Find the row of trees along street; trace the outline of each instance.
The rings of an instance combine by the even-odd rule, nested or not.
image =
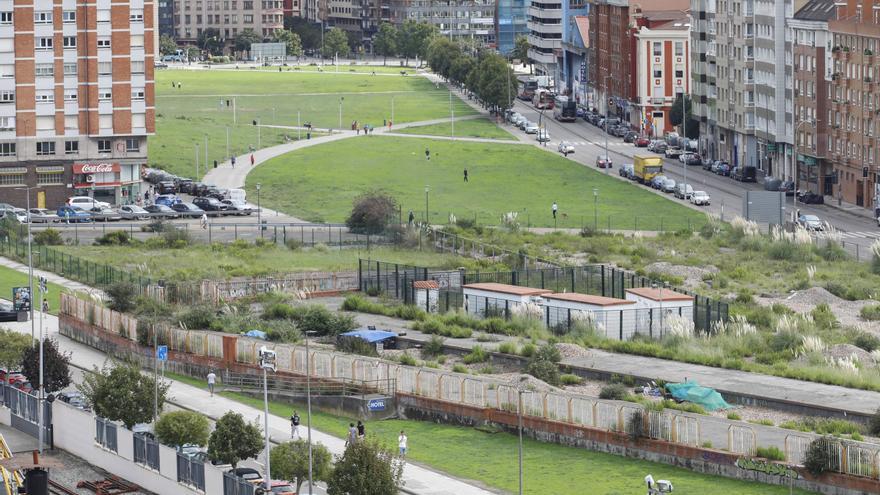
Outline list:
[[[511,107],[517,92],[517,80],[505,57],[491,50],[480,49],[441,37],[434,37],[428,46],[426,59],[432,70],[454,84],[467,90],[485,107],[497,112]]]

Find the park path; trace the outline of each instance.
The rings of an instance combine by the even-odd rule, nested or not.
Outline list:
[[[262,410],[216,395],[212,397],[207,390],[171,380],[170,403],[181,408],[199,412],[215,421],[229,410],[240,413],[247,419],[258,418],[258,423],[262,425]],[[404,470],[405,492],[411,495],[490,495],[497,492],[487,490],[423,466],[408,462]],[[49,337],[57,340],[62,351],[70,353],[72,364],[84,370],[102,367],[109,357],[105,354],[89,346],[74,341],[58,333],[59,328],[58,317],[48,314],[44,319],[44,329]],[[290,437],[290,426],[287,418],[270,415],[269,420],[270,437],[276,442],[287,441]],[[341,455],[345,448],[343,440],[312,428],[313,441],[324,444],[334,455]],[[52,282],[72,290],[95,290],[76,282],[50,273],[46,274]],[[2,325],[20,333],[31,334],[31,322],[15,322]],[[410,438],[410,450],[430,448],[430,439]],[[27,273],[27,268],[0,256],[0,264]],[[344,434],[348,426],[340,423],[338,434]]]

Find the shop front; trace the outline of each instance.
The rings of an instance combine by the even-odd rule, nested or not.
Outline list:
[[[141,185],[140,164],[136,163],[102,162],[93,162],[91,163],[77,163],[73,165],[73,187],[76,195],[87,196],[115,205],[135,204],[142,194]]]

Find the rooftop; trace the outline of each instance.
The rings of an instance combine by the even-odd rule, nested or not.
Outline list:
[[[694,297],[685,294],[679,293],[671,289],[666,289],[644,287],[640,288],[636,288],[626,289],[626,292],[637,296],[656,301],[693,301]]]
[[[541,296],[545,299],[552,299],[598,306],[605,306],[622,305],[635,304],[635,302],[621,299],[600,296],[575,293],[553,293]]]
[[[794,19],[803,20],[824,21],[833,20],[836,16],[836,12],[834,0],[809,0],[806,4],[795,13]]]
[[[463,285],[463,288],[495,292],[503,293],[522,296],[541,295],[552,293],[552,290],[518,286],[498,283],[476,283],[472,284]]]
[[[426,281],[417,281],[413,282],[413,289],[439,289],[440,287],[438,282],[434,280],[428,280]]]

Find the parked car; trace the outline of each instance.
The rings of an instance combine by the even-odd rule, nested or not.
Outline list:
[[[26,210],[22,208],[16,208],[11,211],[7,211],[6,215],[12,219],[20,223],[28,223],[28,215]]]
[[[704,171],[705,170],[710,171],[714,163],[714,160],[708,159],[708,158],[703,160],[701,164]]]
[[[18,371],[9,370],[0,368],[0,382],[4,383],[13,384],[17,382],[23,382],[28,380],[25,375]],[[0,307],[4,303],[9,304],[9,307],[12,308],[12,302],[4,300],[0,300]]]
[[[634,143],[636,139],[637,139],[639,135],[637,132],[633,131],[628,131],[623,137],[623,141],[627,143]]]
[[[656,144],[655,145],[653,151],[656,153],[661,153],[665,154],[665,153],[668,148],[668,147],[667,143],[661,141]]]
[[[650,141],[647,137],[643,136],[639,136],[634,142],[635,146],[638,147],[645,147],[649,146],[650,142]]]
[[[718,175],[725,176],[729,176],[731,168],[729,164],[725,163],[720,163],[715,169],[715,173]]]
[[[756,167],[750,166],[739,166],[735,167],[731,173],[731,177],[735,180],[743,182],[756,182],[757,172]]]
[[[179,178],[176,182],[178,191],[176,192],[182,193],[191,194],[194,183],[193,179],[183,178]]]
[[[296,495],[295,486],[288,482],[284,481],[272,481],[270,489],[273,495],[277,494],[282,495]]]
[[[660,189],[665,182],[667,178],[665,175],[656,175],[650,182],[650,184],[651,188],[656,189]]]
[[[535,134],[538,132],[539,128],[537,124],[538,123],[531,122],[527,122],[523,129],[526,134]]]
[[[122,217],[120,213],[108,207],[94,207],[89,210],[91,214],[94,221],[118,221],[122,219]]]
[[[794,196],[795,192],[795,187],[793,181],[787,180],[789,181],[783,181],[780,185],[778,191],[784,192],[786,196]]]
[[[93,198],[85,196],[75,196],[69,198],[66,204],[69,206],[73,206],[82,208],[84,210],[88,210],[94,207],[99,206],[109,207],[111,205],[109,203],[98,201]]]
[[[692,187],[690,184],[678,183],[675,188],[674,195],[676,198],[688,200],[694,192]]]
[[[537,132],[536,139],[539,142],[549,142],[550,140],[549,132],[545,129],[541,129]]]
[[[47,209],[43,208],[31,208],[29,211],[29,217],[31,222],[36,223],[55,223],[60,220],[58,216],[54,213]]]
[[[172,205],[183,201],[173,194],[165,194],[157,196],[154,202],[155,204],[164,205],[170,207]]]
[[[203,197],[193,199],[193,204],[205,211],[209,215],[218,215],[228,210],[228,206],[222,203],[215,198]]]
[[[17,314],[14,310],[13,303],[5,300],[0,300],[0,321],[4,321],[8,322],[17,321]],[[4,371],[1,381],[5,381],[6,377],[5,369]]]
[[[178,188],[174,181],[160,181],[157,187],[158,193],[163,195],[168,194],[175,194],[178,192]]]
[[[243,215],[251,215],[253,212],[253,208],[249,204],[242,200],[236,199],[226,199],[221,201],[223,204],[227,205],[230,214]]]
[[[558,145],[558,151],[565,156],[575,153],[575,149],[573,145],[566,141],[561,141]]]
[[[122,218],[128,220],[141,220],[149,218],[149,212],[143,208],[137,205],[125,205],[120,208],[119,212]]]
[[[171,206],[172,210],[180,214],[181,217],[199,217],[206,213],[205,211],[192,203],[182,203],[177,203]]]
[[[263,480],[263,476],[256,469],[244,467],[239,467],[230,470],[229,473],[235,476],[243,479],[249,482],[253,483],[257,483]]]
[[[687,159],[685,163],[689,166],[695,166],[700,165],[702,164],[702,160],[699,154],[695,153],[690,153],[692,154],[689,154]]]
[[[682,154],[682,150],[679,148],[675,148],[669,147],[665,149],[664,153],[667,158],[678,158],[679,155]]]
[[[168,219],[174,218],[178,218],[179,214],[170,207],[166,205],[162,204],[152,204],[154,205],[149,205],[144,209],[150,213],[152,217]]]
[[[708,194],[704,191],[694,191],[691,196],[690,202],[695,205],[710,205],[710,198]]]
[[[824,224],[816,215],[805,214],[798,217],[797,223],[802,227],[810,231],[816,231],[818,232],[826,230]]]
[[[56,213],[61,221],[69,223],[73,222],[78,223],[87,222],[91,222],[92,218],[90,213],[82,209],[65,205],[59,208]]]
[[[667,193],[673,193],[675,189],[676,185],[676,181],[670,178],[667,178],[663,183],[660,189],[662,192]]]
[[[824,196],[822,195],[811,192],[805,192],[803,191],[798,194],[798,202],[806,204],[824,204]]]
[[[603,169],[608,168],[613,168],[613,160],[609,157],[601,156],[596,157],[596,166]]]
[[[91,411],[91,408],[87,400],[83,394],[77,391],[70,391],[66,392],[60,392],[56,397],[63,402],[70,404],[72,406],[85,411]]]
[[[623,164],[619,169],[619,175],[623,177],[630,178],[634,176],[634,164]]]

